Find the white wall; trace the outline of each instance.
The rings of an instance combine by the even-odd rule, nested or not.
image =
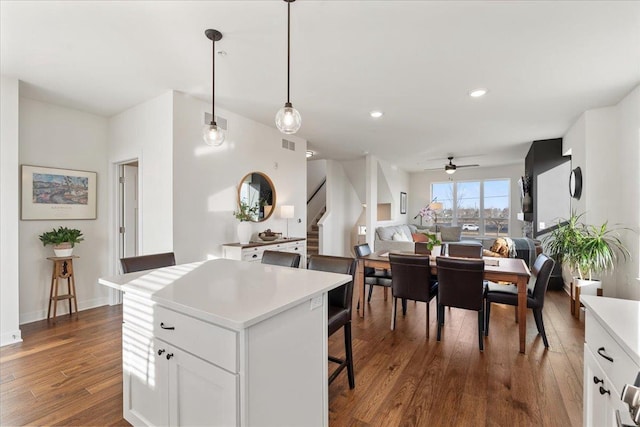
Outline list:
[[[139,244],[138,250],[140,255],[173,251],[173,92],[169,91],[157,97],[129,109],[109,119],[108,145],[109,197],[109,234],[111,241],[109,263],[111,272],[116,273],[117,247],[117,222],[115,181],[117,181],[116,164],[135,159],[139,159],[139,210],[138,214],[139,222],[138,234]]]
[[[450,178],[456,181],[495,179],[507,178],[511,180],[510,209],[509,234],[513,237],[521,237],[523,223],[517,220],[516,214],[521,212],[521,207],[520,196],[518,186],[518,180],[524,173],[524,158],[522,164],[501,166],[502,167],[471,168],[459,170],[453,175],[447,175],[441,171],[411,173],[409,181],[409,205],[408,214],[410,223],[419,224],[419,218],[415,220],[413,219],[422,207],[423,207],[432,200],[431,191],[431,184],[434,182],[445,182]]]
[[[361,203],[365,203],[366,199],[366,163],[365,156],[359,159],[346,161],[341,161],[345,172],[356,192]]]
[[[6,345],[21,341],[21,332],[19,328],[19,237],[18,233],[19,217],[19,83],[17,79],[2,76],[0,86],[0,238],[0,346]]]
[[[617,265],[614,273],[602,276],[604,295],[609,296],[640,300],[640,238],[638,232],[640,228],[640,170],[638,166],[640,162],[640,86],[636,88],[617,105],[586,111],[567,132],[563,145],[563,150],[572,149],[572,167],[581,166],[583,177],[583,190],[581,200],[572,202],[572,208],[576,209],[577,213],[585,213],[584,221],[589,224],[599,225],[606,221],[613,227],[617,224],[635,230],[621,232],[622,239],[632,256],[627,263]]]
[[[237,221],[232,214],[237,207],[237,187],[244,176],[250,172],[263,172],[271,178],[276,190],[276,210],[269,220],[259,223],[252,223],[254,236],[268,228],[285,233],[287,222],[280,217],[279,205],[294,205],[296,219],[289,220],[289,234],[293,237],[306,237],[306,140],[288,134],[285,139],[296,142],[295,151],[282,148],[283,135],[274,127],[266,126],[228,111],[216,108],[216,115],[227,119],[228,127],[226,140],[221,147],[209,147],[204,144],[201,134],[205,111],[210,111],[210,105],[204,102],[177,92],[174,97],[173,195],[173,221],[174,248],[178,263],[205,259],[210,256],[221,256],[223,243],[237,242]]]
[[[407,198],[409,201],[409,174],[405,171],[385,161],[378,159],[378,171],[382,173],[386,181],[390,195],[390,200],[384,201],[380,199],[381,194],[378,190],[378,203],[392,203],[391,221],[378,221],[378,225],[401,224],[407,224],[410,212],[407,205],[407,214],[400,214],[400,193],[403,192],[407,193]],[[381,177],[379,176],[377,181],[379,190],[381,186]]]
[[[319,225],[321,225],[320,253],[324,255],[345,256],[352,256],[352,247],[355,243],[352,236],[353,229],[362,212],[362,205],[341,163],[337,161],[327,160],[327,212]]]
[[[107,195],[107,122],[105,118],[83,112],[20,97],[19,120],[19,163],[22,164],[91,171],[97,172],[97,220],[19,221],[20,324],[46,318],[52,263],[45,258],[53,255],[51,247],[43,247],[37,236],[43,232],[59,226],[78,228],[83,232],[85,240],[74,248],[74,255],[81,257],[73,262],[79,310],[106,304],[107,290],[97,284],[97,279],[107,273],[108,246],[107,226],[108,222]],[[66,313],[69,306],[59,303],[59,312]]]

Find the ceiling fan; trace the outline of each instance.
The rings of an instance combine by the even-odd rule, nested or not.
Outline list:
[[[452,161],[454,157],[452,156],[448,156],[449,163],[444,165],[444,171],[448,174],[454,174],[458,168],[475,167],[481,166],[478,164],[456,165],[452,163]],[[434,168],[430,169],[424,169],[428,171],[433,170],[441,170],[441,168]]]

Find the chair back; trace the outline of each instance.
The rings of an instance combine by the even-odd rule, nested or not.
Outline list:
[[[299,268],[301,257],[299,253],[265,250],[262,257],[261,262],[263,264],[282,266],[286,267]]]
[[[147,270],[176,265],[174,252],[169,252],[167,253],[163,253],[140,256],[130,257],[120,259],[123,273],[127,273]]]
[[[551,273],[555,264],[555,261],[544,253],[541,253],[536,259],[531,271],[533,277],[535,277],[535,282],[531,297],[532,297],[535,306],[542,308],[544,304],[544,297],[546,293]]]
[[[439,303],[443,305],[479,311],[483,309],[483,305],[484,283],[483,279],[484,271],[484,260],[438,257],[436,259],[438,275],[438,281]]]
[[[364,244],[355,245],[354,247],[354,251],[357,257],[361,257],[363,256],[370,255],[372,252],[368,243],[364,243]]]
[[[448,243],[448,255],[453,257],[474,258],[482,258],[483,252],[483,246],[480,244],[472,244],[452,243]]]
[[[308,270],[314,270],[352,275],[351,281],[328,292],[329,305],[343,308],[348,310],[349,314],[351,314],[353,290],[353,278],[355,274],[356,266],[356,260],[352,258],[320,255],[311,255],[308,264]]]
[[[431,286],[430,257],[427,255],[407,255],[390,253],[389,258],[392,274],[392,295],[397,298],[402,298],[427,302],[430,300],[430,294]]]
[[[422,254],[427,255],[438,256],[442,255],[443,249],[444,249],[444,245],[438,245],[433,247],[438,248],[439,248],[440,252],[436,254],[434,250],[430,250],[427,242],[415,242],[414,245],[414,253],[417,254]]]

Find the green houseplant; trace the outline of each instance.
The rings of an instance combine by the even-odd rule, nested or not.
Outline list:
[[[50,231],[42,233],[39,237],[44,246],[52,245],[56,256],[61,257],[66,256],[70,256],[76,243],[81,243],[84,239],[81,231],[77,229],[72,229],[60,226],[58,229],[53,229]]]
[[[427,248],[431,253],[440,254],[442,242],[437,238],[437,234],[431,233],[421,233],[426,236],[427,240],[424,242]]]
[[[593,275],[613,270],[620,256],[626,261],[630,254],[628,250],[619,238],[618,230],[609,228],[607,222],[599,226],[587,225],[581,221],[584,214],[573,213],[568,220],[558,222],[558,226],[547,235],[543,240],[549,253],[561,262],[568,266],[572,273],[577,279],[592,281]]]

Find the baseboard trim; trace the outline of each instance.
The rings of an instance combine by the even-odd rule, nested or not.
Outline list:
[[[21,330],[17,328],[17,330],[9,332],[4,333],[0,335],[0,347],[21,342],[22,342],[21,334]]]
[[[108,296],[94,299],[82,301],[78,301],[78,312],[110,304]],[[47,309],[44,309],[28,313],[21,313],[19,321],[20,325],[46,319],[47,317]],[[69,312],[67,304],[59,303],[57,312],[57,316],[67,315]]]

